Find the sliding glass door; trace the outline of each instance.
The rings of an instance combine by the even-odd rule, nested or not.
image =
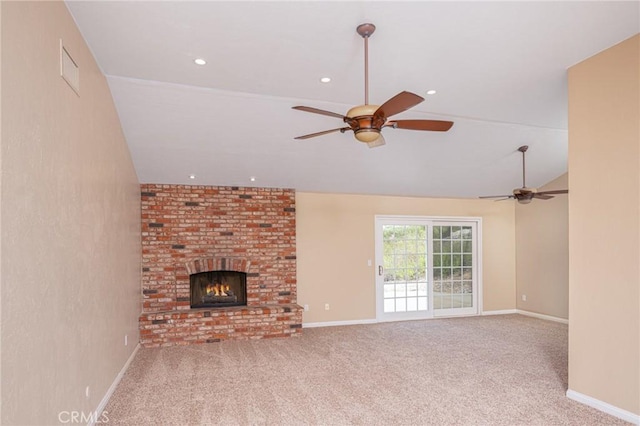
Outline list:
[[[478,218],[436,218],[393,216],[378,216],[376,220],[376,248],[377,272],[376,276],[377,300],[377,319],[381,321],[427,318],[438,316],[469,315],[478,313],[478,294],[479,290],[478,269]]]

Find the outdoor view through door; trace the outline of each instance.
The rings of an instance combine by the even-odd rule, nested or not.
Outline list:
[[[427,227],[422,225],[394,224],[396,225],[383,225],[383,248],[384,252],[383,271],[383,310],[385,313],[428,311],[427,244]]]
[[[478,314],[477,298],[479,283],[477,271],[478,267],[478,225],[480,220],[476,218],[450,218],[396,217],[376,217],[376,243],[378,271],[377,278],[377,316],[379,320],[426,318],[442,316]]]

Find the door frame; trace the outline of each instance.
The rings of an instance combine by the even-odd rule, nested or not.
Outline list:
[[[482,258],[482,217],[436,216],[396,215],[375,215],[374,220],[375,250],[375,269],[374,273],[376,322],[382,322],[399,321],[415,319],[425,319],[461,316],[481,316],[483,311]],[[382,232],[382,221],[397,224],[406,224],[410,225],[425,224],[431,227],[436,222],[446,222],[475,223],[476,233],[476,256],[474,260],[476,267],[475,273],[477,290],[476,299],[477,312],[472,314],[434,315],[435,311],[433,307],[433,267],[429,264],[428,269],[428,311],[398,313],[391,318],[383,313],[383,276],[378,273],[383,264],[384,256]],[[433,251],[433,238],[430,232],[427,233],[428,254],[431,255]]]

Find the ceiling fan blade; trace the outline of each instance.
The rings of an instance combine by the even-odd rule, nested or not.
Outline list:
[[[544,194],[545,193],[534,193],[532,196],[532,198],[540,199],[542,200],[546,200],[554,198],[553,196]]]
[[[379,134],[378,138],[375,140],[371,142],[368,142],[367,145],[369,148],[373,148],[381,146],[386,144],[386,142],[382,134]]]
[[[538,195],[543,194],[541,195],[556,194],[567,194],[568,192],[568,190],[552,190],[548,191],[543,191],[537,192]]]
[[[340,114],[328,111],[306,106],[293,106],[292,109],[319,114],[339,118],[344,120],[346,117]]]
[[[374,113],[374,117],[382,117],[386,118],[404,111],[424,101],[425,99],[411,92],[403,91],[388,100],[377,109]]]
[[[434,120],[395,120],[389,123],[392,127],[396,128],[413,130],[434,131],[439,131],[443,132],[447,131],[452,127],[454,123],[450,121]]]
[[[512,198],[516,198],[512,195],[499,195],[497,196],[481,196],[478,198],[483,199],[500,198],[505,199]],[[495,200],[498,201],[500,200]]]
[[[347,130],[352,130],[348,127],[344,127],[346,128],[337,128],[314,133],[296,137],[293,139],[300,140],[307,139],[339,131],[343,133]]]

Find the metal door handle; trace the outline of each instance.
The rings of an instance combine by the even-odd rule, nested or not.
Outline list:
[[[383,274],[383,266],[381,265],[379,265],[378,270],[380,276],[384,275]]]

